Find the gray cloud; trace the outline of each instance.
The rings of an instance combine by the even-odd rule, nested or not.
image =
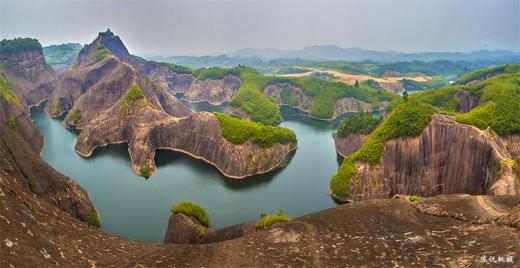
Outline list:
[[[469,51],[483,48],[520,50],[520,1],[394,1],[379,1],[205,1],[50,1],[0,1],[0,38],[9,38],[20,36],[29,36],[37,38],[44,44],[71,42],[89,43],[101,31],[109,27],[121,37],[132,53],[192,54],[202,54],[233,51],[244,47],[294,49],[317,44],[332,44],[344,47],[359,47],[376,50],[417,51]]]

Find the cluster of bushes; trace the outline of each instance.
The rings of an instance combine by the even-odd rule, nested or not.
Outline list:
[[[258,145],[262,148],[268,148],[278,143],[281,144],[296,143],[296,136],[294,132],[289,129],[281,127],[263,125],[259,123],[249,121],[236,118],[220,113],[215,113],[219,121],[223,136],[232,143],[237,144],[242,144],[248,141]]]
[[[515,73],[506,73],[486,79],[480,86],[483,90],[480,100],[481,105],[464,114],[456,115],[455,119],[459,122],[473,125],[481,129],[489,128],[500,135],[505,136],[513,134],[520,134],[520,70]]]
[[[296,74],[308,72],[310,71],[309,69],[293,67],[283,67],[273,72],[275,74],[279,75],[292,74]]]
[[[265,95],[262,91],[268,81],[268,77],[253,73],[244,73],[240,76],[241,80],[241,85],[239,90],[231,101],[231,106],[239,108],[247,114],[252,121],[259,122],[268,125],[272,125],[281,121],[281,113],[278,106],[273,99]]]
[[[193,73],[193,69],[189,67],[175,64],[165,62],[161,62],[160,64],[165,67],[166,67],[170,70],[178,74],[191,74]]]
[[[337,132],[340,137],[344,137],[348,135],[357,133],[362,134],[370,134],[381,122],[384,116],[373,116],[372,114],[365,112],[360,112],[362,113],[348,114],[339,126]]]
[[[351,97],[371,104],[373,108],[378,108],[381,101],[390,101],[398,97],[396,95],[385,91],[381,89],[374,89],[362,84],[357,86],[349,85],[341,82],[331,81],[309,77],[300,77],[296,78],[274,78],[269,80],[268,84],[281,83],[290,83],[302,89],[306,95],[313,97],[313,102],[310,109],[310,114],[316,117],[327,119],[331,118],[333,115],[335,105],[337,100],[343,97]]]
[[[10,87],[10,84],[8,80],[0,73],[0,98],[1,98],[10,103],[15,104],[19,104],[20,102],[19,98],[14,94]]]
[[[283,210],[279,210],[278,212],[274,214],[270,214],[262,213],[259,220],[256,225],[256,229],[261,229],[269,227],[276,223],[283,222],[287,222],[291,220],[291,217],[287,216]]]
[[[12,39],[3,39],[0,43],[0,54],[10,54],[17,53],[25,51],[42,51],[42,47],[38,40],[37,39],[29,38],[16,38]]]
[[[449,83],[447,80],[441,77],[434,77],[431,81],[421,82],[409,79],[402,79],[401,82],[403,86],[406,90],[409,90],[413,91],[430,89],[444,87],[448,85]]]
[[[201,224],[206,227],[210,227],[210,222],[209,217],[204,209],[200,206],[194,203],[185,201],[177,204],[171,209],[172,214],[182,213],[183,214],[194,218]],[[201,236],[201,230],[199,230],[199,236]],[[205,229],[204,232],[205,234]]]
[[[350,179],[357,175],[357,170],[354,163],[358,161],[374,165],[379,163],[384,147],[385,142],[393,138],[418,135],[429,123],[433,114],[436,110],[433,106],[418,102],[410,101],[406,102],[401,102],[387,117],[381,125],[374,130],[367,140],[358,151],[349,156],[344,160],[337,173],[333,177],[330,183],[330,188],[334,196],[341,198],[345,198],[348,196]]]
[[[95,60],[97,62],[102,60],[109,56],[112,53],[106,47],[102,45],[98,45],[93,52],[91,58],[92,56]]]
[[[200,68],[193,71],[193,75],[199,80],[203,80],[210,79],[215,80],[224,78],[226,75],[230,75],[239,76],[244,73],[249,73],[258,74],[255,68],[242,66],[239,66],[231,68],[214,67],[206,68]]]
[[[101,226],[100,225],[100,222],[98,214],[95,211],[87,216],[87,222],[91,225],[97,227]]]
[[[48,46],[43,48],[43,52],[45,57],[46,62],[51,65],[71,63],[78,54],[82,47],[80,44],[68,43],[69,44],[54,45]]]
[[[120,114],[125,113],[136,101],[140,101],[139,104],[139,108],[142,108],[145,104],[146,106],[146,101],[142,99],[144,99],[144,94],[141,89],[137,84],[133,84],[128,91],[126,96],[121,105],[119,110]]]
[[[146,178],[149,178],[152,174],[152,170],[148,165],[144,165],[141,169],[140,171],[140,175]]]
[[[70,118],[74,124],[78,124],[77,123],[81,118],[81,113],[79,109],[75,109],[71,114]]]
[[[297,105],[298,100],[297,99],[289,89],[285,88],[283,88],[280,93],[280,97],[283,104],[288,105],[293,107]]]
[[[9,128],[13,130],[17,130],[16,119],[15,120],[14,116],[10,116],[8,121],[9,127]]]

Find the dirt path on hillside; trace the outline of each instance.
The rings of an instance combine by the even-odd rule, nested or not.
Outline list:
[[[302,73],[293,74],[275,75],[281,77],[301,77],[308,76],[314,73],[327,73],[338,77],[341,82],[351,85],[355,84],[356,81],[364,81],[372,79],[380,83],[385,83],[398,84],[401,80],[405,78],[411,80],[419,82],[427,82],[433,80],[433,78],[429,76],[390,76],[376,77],[368,75],[362,74],[351,74],[329,69],[310,68],[306,67],[297,67],[309,70],[310,71]]]
[[[481,209],[492,216],[502,216],[507,215],[510,213],[503,212],[497,209],[495,204],[492,203],[487,197],[488,196],[476,196],[475,202]]]

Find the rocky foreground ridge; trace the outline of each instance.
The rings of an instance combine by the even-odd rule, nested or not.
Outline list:
[[[459,193],[478,194],[515,195],[520,193],[520,175],[514,165],[514,161],[519,161],[520,137],[514,135],[504,139],[488,130],[481,130],[473,126],[458,123],[451,116],[437,115],[433,116],[431,121],[419,136],[393,139],[385,143],[380,165],[371,166],[363,163],[355,163],[359,174],[356,179],[350,180],[349,199],[354,200],[377,198],[387,198],[397,194],[416,194],[424,196]],[[360,148],[367,135],[352,134],[343,138],[336,135],[334,138],[337,152],[342,156],[346,156]]]
[[[510,257],[517,264],[520,250],[520,201],[518,196],[441,196],[420,199],[415,205],[401,199],[370,200],[343,205],[320,212],[295,219],[287,223],[277,224],[266,230],[259,230],[230,240],[200,245],[157,244],[128,240],[110,235],[77,220],[50,203],[35,195],[18,179],[10,175],[4,168],[0,168],[0,255],[0,266],[26,267],[73,266],[162,267],[166,266],[195,267],[260,267],[273,266],[316,267],[335,267],[369,265],[430,266],[439,265],[463,267],[474,267],[481,264],[481,256],[497,256]]]

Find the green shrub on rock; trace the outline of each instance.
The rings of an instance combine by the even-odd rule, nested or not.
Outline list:
[[[286,215],[284,211],[283,210],[279,210],[278,212],[274,214],[270,214],[262,213],[259,220],[256,225],[256,228],[259,229],[267,228],[271,226],[276,223],[283,222],[287,222],[291,220],[292,218]]]
[[[183,214],[194,218],[201,224],[206,227],[209,227],[210,225],[209,217],[203,208],[195,203],[185,201],[175,205],[171,210],[172,214],[182,213]],[[199,229],[199,237],[201,233]],[[205,235],[205,231],[204,229],[204,233]]]

